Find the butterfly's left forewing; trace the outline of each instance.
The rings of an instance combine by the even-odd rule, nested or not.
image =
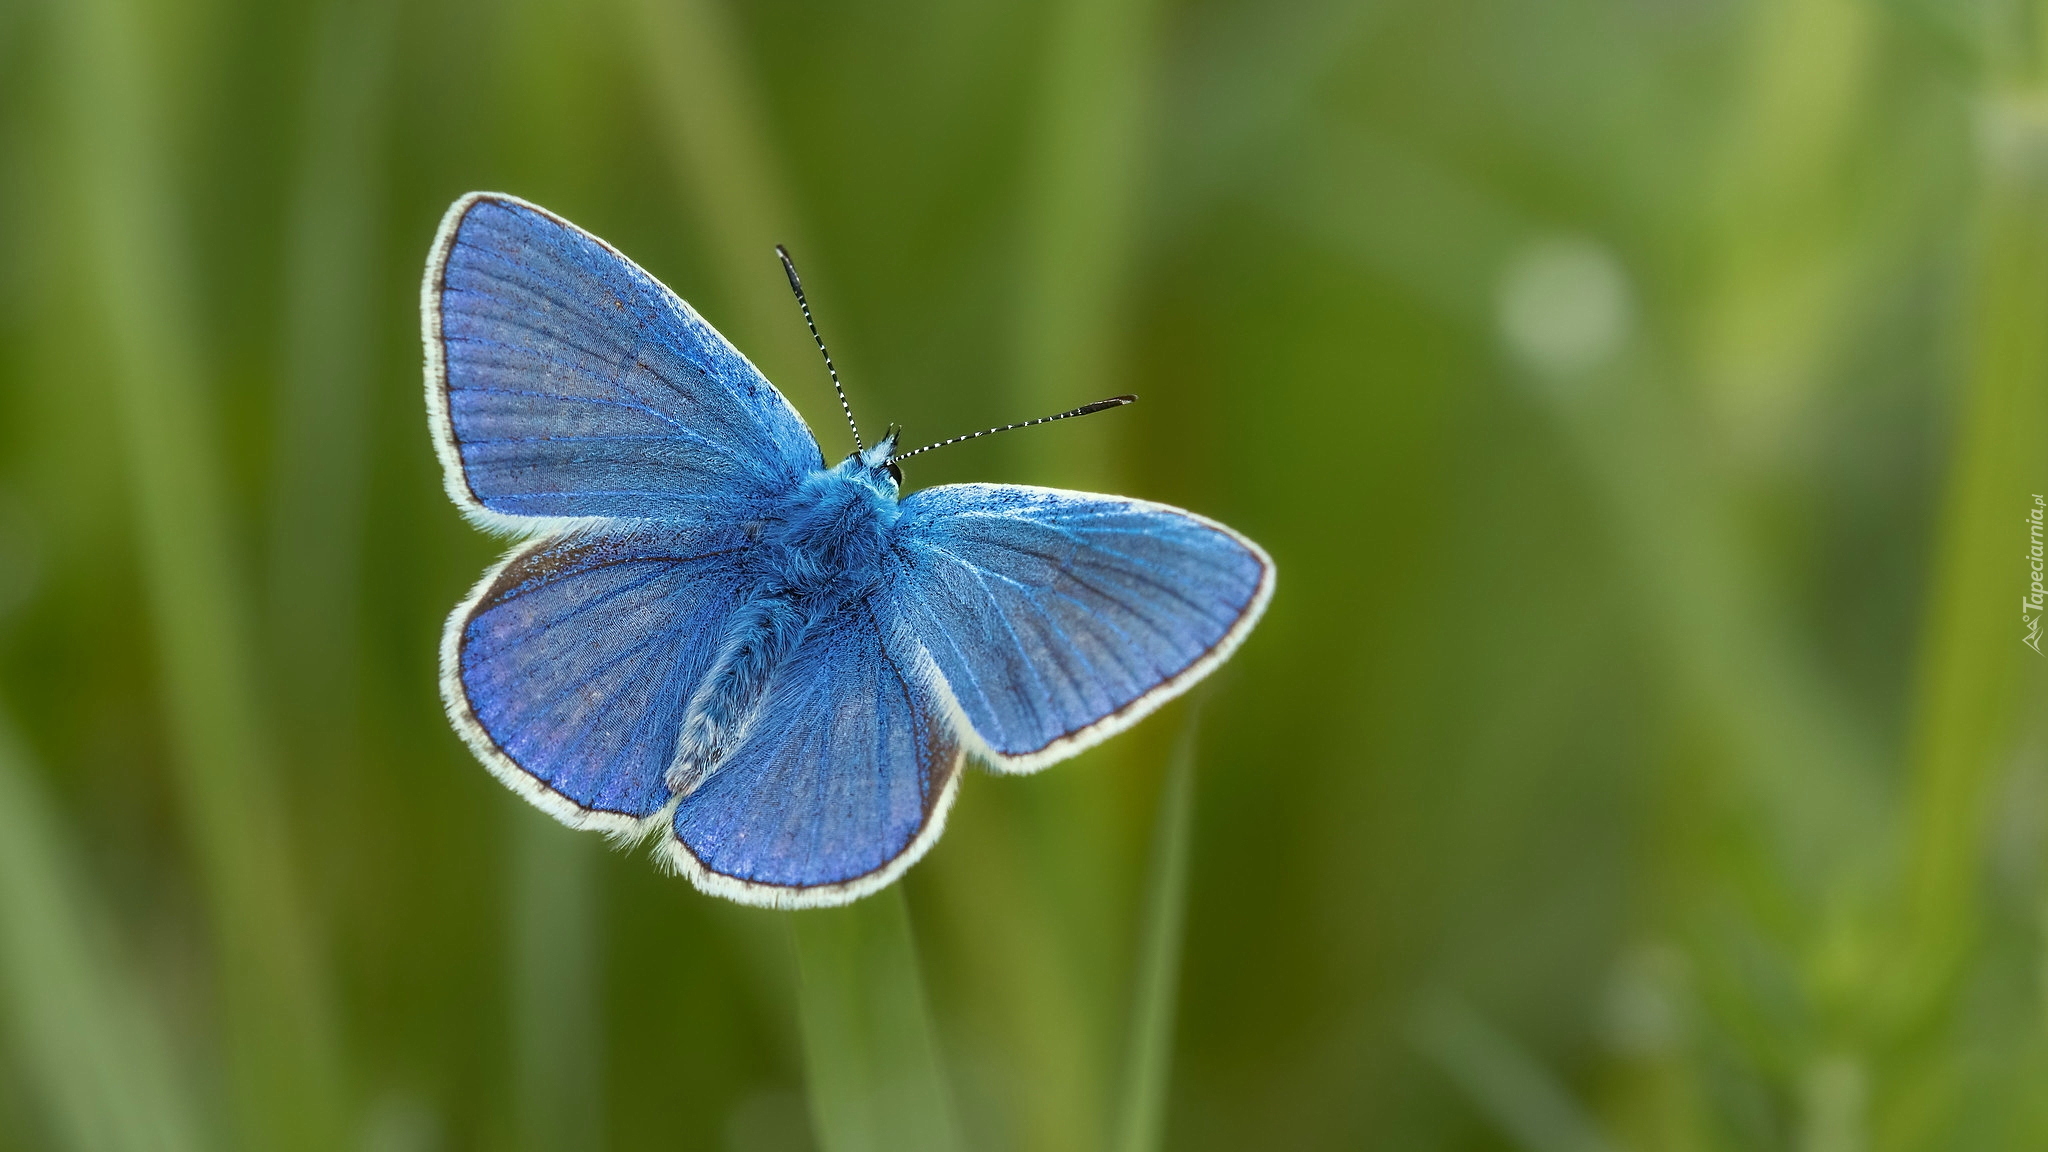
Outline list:
[[[704,522],[735,518],[787,491],[823,462],[818,446],[798,414],[759,372],[682,300],[610,246],[548,211],[506,195],[474,192],[450,207],[430,257],[423,287],[427,404],[450,495],[475,520],[491,528],[530,534],[554,521],[599,517]]]
[[[1120,497],[1009,485],[967,484],[921,490],[905,500],[891,540],[896,571],[880,601],[890,626],[927,655],[948,691],[957,718],[994,768],[1024,772],[1061,759],[1119,732],[1194,683],[1229,655],[1258,619],[1273,591],[1274,564],[1259,546],[1224,526],[1179,509]]]

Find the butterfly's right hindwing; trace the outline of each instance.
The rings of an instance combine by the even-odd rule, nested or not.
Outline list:
[[[884,886],[909,867],[938,836],[957,783],[963,752],[927,670],[905,660],[889,642],[868,601],[858,599],[811,623],[793,649],[776,665],[757,713],[715,771],[677,803],[667,844],[670,860],[704,890],[758,906],[799,907],[842,904]]]
[[[610,246],[547,211],[508,196],[477,193],[459,200],[445,217],[422,284],[427,404],[450,495],[474,519],[490,528],[531,533],[552,520],[599,517],[705,522],[742,515],[752,506],[785,493],[822,461],[816,441],[792,407],[748,361],[682,300]]]

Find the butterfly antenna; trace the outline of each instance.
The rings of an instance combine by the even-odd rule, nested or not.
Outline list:
[[[1138,399],[1135,395],[1122,395],[1087,404],[1071,410],[1022,422],[1004,425],[965,435],[955,437],[891,456],[887,463],[892,463],[939,448],[985,436],[1090,414],[1133,403]]]
[[[793,262],[785,248],[778,243],[775,250],[783,265],[791,288],[798,302],[807,325],[822,356],[859,451],[866,451],[850,408],[847,399],[833,363],[815,323]]]

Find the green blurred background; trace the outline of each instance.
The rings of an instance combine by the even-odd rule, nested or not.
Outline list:
[[[965,1147],[1040,1152],[1151,1147],[1129,1069],[1171,1053],[1160,1138],[1171,1149],[1882,1150],[2048,1147],[2048,680],[2024,636],[2029,507],[2048,486],[2048,4],[2035,0],[600,0],[0,0],[0,1149],[732,1150],[851,1147],[811,1122],[790,917],[705,899],[646,859],[563,830],[492,782],[446,727],[434,687],[439,622],[496,551],[443,498],[420,402],[417,280],[439,213],[461,191],[490,187],[536,200],[610,240],[691,301],[778,381],[838,458],[847,438],[769,246],[792,246],[859,415],[920,442],[1134,390],[1137,408],[920,457],[912,486],[977,478],[1107,489],[1192,507],[1259,539],[1282,569],[1272,612],[1208,691],[1083,758],[1021,780],[969,775],[944,839],[903,885],[943,1078]],[[1186,873],[1147,863],[1179,825],[1160,814],[1176,746],[1192,749],[1194,812]],[[1170,1043],[1135,1039],[1148,995],[1176,1009]],[[1177,992],[1171,962],[1175,876],[1187,887]]]

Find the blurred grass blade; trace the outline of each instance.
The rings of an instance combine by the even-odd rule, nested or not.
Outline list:
[[[1441,991],[1425,999],[1413,1022],[1414,1041],[1517,1146],[1529,1152],[1617,1152],[1578,1104],[1552,1074],[1460,998]]]
[[[974,806],[955,818],[949,849],[931,864],[944,914],[938,922],[956,939],[973,974],[965,978],[992,1016],[1005,1063],[1017,1070],[1002,1088],[1016,1147],[1034,1152],[1059,1152],[1098,1145],[1108,1134],[1108,1118],[1095,1111],[1098,1099],[1108,1096],[1095,1069],[1109,1064],[1098,1057],[1092,999],[1084,999],[1076,969],[1074,930],[1063,914],[1058,876],[1074,870],[1057,856],[1078,839],[1075,826],[1058,822],[1064,813],[1084,805],[1088,797],[1033,795],[1078,778],[1054,775],[1019,781],[1016,789],[1000,785],[976,788]],[[1101,783],[1080,776],[1082,785]]]
[[[776,243],[789,244],[813,301],[820,300],[818,262],[802,242],[768,127],[745,62],[745,51],[720,0],[620,0],[629,10],[654,109],[680,183],[695,202],[703,241],[713,254],[726,297],[738,314],[713,319],[774,381],[801,381],[819,375],[816,358],[772,249]],[[785,386],[783,391],[816,398],[820,394]],[[838,420],[813,427],[835,429]]]
[[[799,962],[801,1017],[812,1118],[823,1152],[938,1152],[958,1147],[957,1129],[923,990],[905,899],[900,884],[844,907],[791,913],[789,917]]]
[[[1115,1152],[1155,1152],[1163,1142],[1174,1037],[1175,1010],[1185,917],[1194,802],[1194,784],[1198,715],[1190,706],[1163,780],[1153,844],[1118,1112],[1112,1146]]]
[[[1141,192],[1152,158],[1148,143],[1158,69],[1159,0],[1063,0],[1051,5],[1025,159],[1016,307],[1013,322],[1014,412],[1056,411],[1101,395],[1131,390],[1118,383]],[[1021,814],[1018,852],[983,858],[1011,875],[973,878],[980,891],[1015,893],[1008,930],[1025,941],[996,960],[1020,1086],[1007,1103],[1018,1119],[1020,1146],[1033,1152],[1078,1152],[1103,1147],[1117,1118],[1111,1115],[1119,1042],[1115,1012],[1130,938],[1121,920],[1115,763],[1131,749],[1116,743],[1010,794],[986,791],[991,801],[1013,803]],[[1067,487],[1112,487],[1117,476],[1119,421],[1081,421],[1004,447],[1022,463],[1021,479]]]
[[[1389,6],[1346,0],[1311,0],[1278,8],[1259,5],[1206,6],[1178,16],[1191,26],[1182,48],[1171,60],[1162,103],[1174,111],[1158,125],[1162,145],[1157,203],[1148,205],[1154,242],[1171,243],[1231,194],[1243,193],[1249,185],[1272,183],[1277,164],[1284,166],[1290,153],[1306,150],[1299,131],[1319,87],[1329,81],[1356,48],[1365,30],[1393,10]]]
[[[1067,0],[1055,6],[1028,175],[1022,275],[1016,320],[1020,411],[1054,410],[1119,388],[1110,387],[1133,251],[1139,192],[1149,159],[1146,130],[1153,96],[1159,0]],[[1113,475],[1105,461],[1111,421],[1082,422],[1028,442],[1036,471],[1070,485]]]
[[[1985,109],[1970,368],[1956,433],[1920,673],[1918,713],[1913,741],[1905,932],[1908,949],[1901,1011],[1915,1016],[1949,983],[1971,945],[1986,847],[1987,787],[2010,746],[2023,675],[2039,657],[2021,644],[2023,614],[2013,608],[2025,585],[2026,519],[2036,494],[2048,494],[2048,461],[2039,444],[2048,414],[2048,204],[2048,116],[2042,115],[2048,87],[2038,82],[1991,94]]]
[[[1750,463],[1783,455],[1793,418],[1828,379],[1819,368],[1854,299],[1852,275],[1872,254],[1851,210],[1847,158],[1867,109],[1865,93],[1881,43],[1874,6],[1855,0],[1780,0],[1747,7],[1742,72],[1719,143],[1724,155],[1710,167],[1707,222],[1715,231],[1711,275],[1697,324],[1696,356],[1706,404],[1739,462]]]
[[[120,961],[106,914],[79,872],[56,810],[42,789],[8,720],[0,715],[0,974],[9,1048],[48,1111],[49,1127],[62,1147],[77,1152],[196,1152],[201,1148],[194,1104],[173,1060],[158,1013]]]
[[[102,324],[114,351],[116,387],[112,418],[124,437],[139,546],[187,829],[213,915],[217,969],[234,1111],[243,1147],[262,1151],[337,1148],[344,1142],[343,1108],[330,1032],[286,840],[287,827],[257,718],[243,587],[230,562],[228,507],[195,339],[199,327],[165,148],[167,102],[151,81],[165,61],[151,60],[148,47],[188,42],[146,27],[143,6],[130,0],[85,0],[59,7],[67,52],[54,72],[67,113],[87,234],[83,244]]]
[[[602,846],[591,836],[565,828],[518,802],[502,805],[512,810],[514,882],[510,890],[512,985],[512,1026],[514,1034],[516,1146],[529,1152],[591,1152],[604,1146],[603,1017],[604,1006],[598,871]]]
[[[1482,329],[1488,324],[1494,275],[1530,227],[1520,214],[1455,173],[1406,148],[1379,140],[1374,134],[1314,118],[1295,129],[1302,146],[1267,171],[1261,189],[1275,212],[1295,221],[1311,235],[1370,272],[1398,284],[1419,301],[1451,319]]]
[[[296,737],[291,746],[296,759],[317,765],[316,779],[344,779],[357,751],[354,731],[367,442],[366,396],[373,380],[381,226],[378,193],[383,174],[379,135],[387,102],[395,16],[393,0],[328,0],[316,24],[287,264],[285,359],[279,370],[268,595],[279,696]]]

